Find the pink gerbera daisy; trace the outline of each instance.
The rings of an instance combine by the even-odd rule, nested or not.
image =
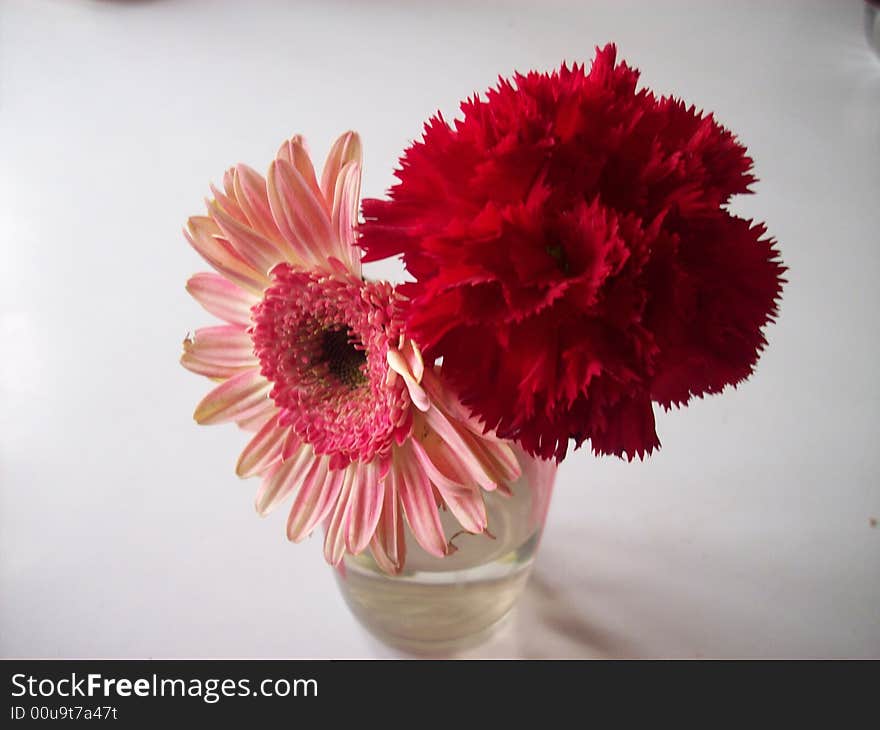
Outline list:
[[[257,511],[264,515],[286,498],[294,497],[287,524],[288,539],[301,542],[322,521],[325,526],[324,555],[335,566],[346,552],[357,554],[369,546],[378,564],[388,572],[400,572],[405,560],[404,517],[420,546],[438,558],[452,551],[441,526],[438,508],[447,507],[467,532],[485,532],[488,522],[481,490],[503,489],[520,474],[519,462],[509,445],[476,425],[431,369],[426,369],[416,344],[404,333],[400,313],[404,302],[389,283],[363,281],[354,230],[359,202],[361,143],[353,131],[334,142],[319,182],[300,136],[283,143],[265,178],[244,164],[227,171],[222,192],[214,188],[207,215],[189,219],[185,237],[218,273],[195,274],[186,288],[204,308],[227,324],[199,329],[184,341],[183,366],[220,382],[196,407],[194,419],[202,425],[233,421],[255,433],[240,456],[236,470],[241,477],[262,476],[256,500]]]

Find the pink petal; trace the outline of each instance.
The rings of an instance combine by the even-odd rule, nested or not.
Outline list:
[[[403,527],[403,517],[399,500],[393,478],[388,477],[383,483],[385,492],[381,514],[373,537],[370,543],[371,551],[377,563],[381,569],[390,574],[396,574],[400,572],[405,564],[406,554],[406,546]]]
[[[339,244],[339,252],[343,261],[347,264],[353,273],[359,275],[361,270],[359,249],[355,247],[356,237],[355,229],[359,207],[361,172],[360,165],[356,162],[349,162],[342,169],[337,179],[335,192],[333,197],[332,220],[332,227],[337,233],[337,240]]]
[[[326,200],[333,201],[336,188],[337,179],[343,167],[350,161],[362,165],[362,147],[359,135],[353,131],[349,131],[340,136],[333,144],[325,162],[321,179],[321,189]]]
[[[304,480],[289,513],[287,524],[287,538],[294,542],[299,542],[306,538],[319,523],[326,518],[336,502],[345,477],[346,470],[328,470],[329,460],[319,456]]]
[[[431,404],[426,392],[420,385],[411,372],[409,363],[397,349],[389,347],[386,355],[386,359],[391,370],[397,373],[403,378],[409,392],[410,398],[415,406],[422,411],[428,411]]]
[[[415,341],[407,339],[400,349],[401,354],[405,359],[413,376],[417,382],[421,383],[424,376],[425,368],[424,362],[422,354]]]
[[[294,453],[298,452],[303,442],[292,428],[289,432],[284,444],[282,454],[282,458],[286,460],[291,457]]]
[[[251,308],[260,300],[256,297],[220,275],[213,273],[199,273],[192,276],[187,283],[186,288],[196,301],[210,313],[232,324],[238,324],[246,327],[251,324],[250,313]]]
[[[436,373],[436,367],[429,367],[424,370],[423,377],[419,380],[428,395],[432,403],[438,404],[440,408],[452,418],[477,433],[482,433],[483,429],[479,421],[470,414],[451,390],[442,383]]]
[[[202,425],[219,423],[241,419],[266,406],[272,385],[260,373],[258,368],[241,373],[231,378],[210,392],[197,406],[194,413],[194,419]]]
[[[284,159],[276,159],[270,166],[268,182],[269,199],[273,215],[282,233],[298,257],[307,264],[323,264],[327,257],[335,254],[334,237],[326,210],[305,181],[299,171]]]
[[[209,186],[217,204],[221,206],[225,212],[232,216],[243,224],[249,224],[247,216],[239,204],[234,187],[234,169],[229,168],[224,175],[224,191],[222,192],[213,185]],[[212,201],[207,201],[209,208]]]
[[[344,476],[341,489],[332,516],[327,525],[324,544],[324,555],[327,562],[334,566],[340,562],[345,552],[345,532],[344,527],[347,521],[347,516],[350,508],[352,487],[355,480],[356,470],[355,466],[351,466],[343,471]]]
[[[243,478],[249,477],[264,471],[276,461],[280,459],[283,444],[290,427],[279,426],[280,412],[266,422],[243,450],[236,465],[236,473]]]
[[[385,552],[382,544],[378,539],[377,535],[371,540],[369,547],[374,560],[381,570],[385,573],[391,575],[398,575],[402,570],[402,564],[396,562]]]
[[[410,444],[413,456],[430,481],[440,489],[444,495],[455,494],[465,495],[477,487],[471,483],[470,478],[461,464],[457,462],[442,443],[438,444],[426,444],[431,449],[429,454],[426,445],[417,440],[413,439]]]
[[[205,362],[236,367],[257,367],[259,363],[253,351],[253,342],[249,334],[241,325],[221,325],[196,329],[194,334],[186,338],[183,343],[185,352],[192,354],[194,358]]]
[[[272,215],[268,199],[266,181],[261,175],[246,165],[240,164],[234,169],[233,182],[236,197],[239,205],[246,216],[248,225],[268,239],[274,242],[282,241],[281,235]]]
[[[191,353],[185,351],[180,358],[180,362],[183,367],[192,372],[216,380],[227,380],[255,366],[249,366],[245,367],[223,364],[201,360]],[[184,340],[185,347],[187,340]]]
[[[385,490],[378,480],[378,465],[375,460],[369,463],[356,465],[357,472],[352,490],[351,507],[348,516],[346,534],[346,545],[349,553],[356,555],[363,551],[367,546],[372,538],[381,514]]]
[[[300,484],[315,458],[311,449],[304,447],[295,457],[289,460],[276,463],[263,481],[256,495],[255,504],[256,511],[261,515],[266,515],[280,503],[293,490]]]
[[[289,140],[283,143],[279,149],[276,157],[285,160],[298,170],[307,184],[329,212],[329,201],[325,200],[317,181],[315,171],[310,156],[306,148],[304,138],[300,135],[295,135]]]
[[[421,546],[430,554],[441,557],[447,554],[447,542],[444,534],[432,488],[427,476],[405,448],[396,450],[395,458],[388,477],[394,480],[394,486],[400,497],[404,513],[414,536]]]
[[[255,433],[271,418],[279,411],[271,397],[266,399],[265,405],[256,408],[252,411],[247,413],[244,417],[236,419],[236,424],[243,430]]]
[[[432,407],[425,412],[424,417],[429,426],[434,429],[451,452],[450,456],[455,458],[466,470],[469,475],[483,488],[489,490],[494,490],[498,485],[487,472],[478,456],[469,446],[459,429],[438,407]]]
[[[484,502],[479,488],[472,484],[462,465],[457,461],[446,444],[432,440],[425,440],[425,445],[416,440],[411,441],[412,448],[419,465],[437,489],[452,514],[467,531],[477,533],[484,531],[488,520]]]
[[[184,232],[185,237],[197,252],[217,271],[236,284],[260,296],[269,282],[264,272],[258,271],[241,257],[229,243],[222,238],[220,230],[212,219],[205,217],[191,217],[188,222],[188,227]]]
[[[462,429],[460,433],[470,450],[478,460],[482,468],[495,484],[499,486],[507,482],[515,481],[521,475],[521,467],[511,446],[507,443]]]
[[[211,207],[211,214],[223,235],[242,258],[246,261],[256,270],[267,275],[275,265],[286,259],[284,253],[271,241],[256,231],[248,225],[244,225],[223,211],[215,202]]]
[[[443,494],[444,501],[452,514],[465,530],[472,533],[482,533],[486,529],[488,522],[486,509],[482,494],[479,489],[472,489],[466,495],[454,494]]]

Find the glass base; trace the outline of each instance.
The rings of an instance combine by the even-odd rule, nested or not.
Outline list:
[[[367,551],[357,556],[346,555],[337,573],[339,587],[351,611],[364,627],[384,643],[417,654],[447,654],[481,643],[510,611],[525,587],[538,548],[556,466],[545,462],[524,463],[524,476],[510,487],[513,494],[485,493],[489,536],[465,533],[450,514],[441,511],[441,519],[447,536],[458,550],[441,560],[422,551],[407,528],[407,558],[404,571],[396,577],[384,574]]]

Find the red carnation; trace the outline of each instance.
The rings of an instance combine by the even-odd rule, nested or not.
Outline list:
[[[443,357],[443,372],[486,427],[519,441],[532,454],[563,459],[570,437],[579,445],[589,438],[595,452],[641,457],[658,447],[652,400],[667,408],[742,381],[752,372],[765,341],[761,329],[775,317],[784,268],[764,227],[731,215],[725,207],[732,195],[749,192],[751,160],[729,131],[681,102],[636,89],[638,72],[617,61],[614,45],[598,52],[589,74],[578,65],[549,74],[524,74],[462,104],[463,118],[450,127],[439,114],[427,123],[423,139],[405,151],[389,201],[364,200],[361,240],[369,261],[400,253],[415,281],[402,287],[409,299],[408,330],[432,358]]]

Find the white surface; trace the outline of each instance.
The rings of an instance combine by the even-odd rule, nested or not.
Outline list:
[[[321,557],[319,539],[296,547],[285,542],[281,512],[262,522],[252,510],[256,481],[240,482],[231,469],[247,437],[233,427],[197,428],[189,416],[210,384],[177,365],[185,331],[212,321],[183,291],[189,273],[206,269],[179,232],[226,166],[241,160],[264,170],[279,143],[293,132],[304,132],[319,158],[337,132],[356,127],[366,142],[365,194],[378,197],[390,185],[396,156],[436,108],[453,114],[458,100],[516,69],[551,69],[563,59],[590,60],[594,46],[613,39],[650,87],[709,108],[749,146],[761,181],[754,196],[737,202],[737,211],[768,221],[790,270],[779,323],[768,330],[770,345],[753,380],[736,391],[657,417],[663,450],[644,464],[594,459],[583,449],[562,467],[534,580],[513,622],[475,656],[861,656],[880,656],[880,532],[869,520],[880,515],[877,313],[880,309],[880,63],[866,50],[860,2],[632,2],[474,3],[2,0],[0,8],[0,650],[2,656],[228,656],[349,657],[394,655],[370,639],[351,618]],[[400,276],[399,267],[387,264],[371,274]]]

